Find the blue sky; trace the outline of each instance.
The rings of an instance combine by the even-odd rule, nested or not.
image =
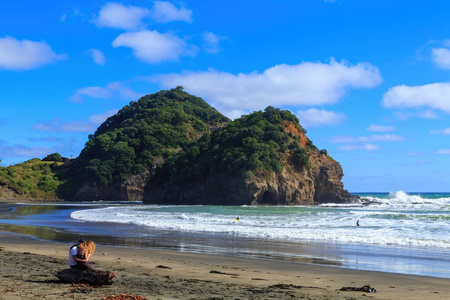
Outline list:
[[[17,0],[3,3],[0,12],[0,157],[2,166],[19,163],[34,157],[42,158],[55,151],[66,157],[78,156],[88,137],[107,117],[115,113],[123,106],[145,94],[181,85],[189,92],[203,98],[221,112],[231,118],[271,105],[292,111],[319,149],[326,149],[343,167],[345,188],[352,192],[402,191],[419,192],[450,192],[450,23],[448,16],[450,5],[448,1],[359,0],[247,1],[152,1],[144,0],[111,2],[105,1],[31,1]]]

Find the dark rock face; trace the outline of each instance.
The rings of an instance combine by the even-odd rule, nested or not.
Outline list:
[[[102,187],[96,187],[92,186],[87,183],[81,188],[77,192],[75,196],[75,200],[79,201],[102,200],[108,200],[115,201],[113,200],[132,201],[141,201],[143,198],[145,193],[144,189],[151,175],[151,171],[147,171],[147,172],[135,175],[130,176],[125,182],[121,182],[114,184],[110,186]]]
[[[151,184],[146,188],[146,192],[143,199],[144,203],[161,204],[189,204],[194,205],[198,204],[221,205],[241,205],[250,204],[252,197],[252,192],[247,188],[247,184],[242,178],[238,178],[222,174],[208,177],[205,181],[181,185],[174,184],[170,182],[160,186],[155,186]]]
[[[343,172],[339,163],[324,154],[317,153],[310,156],[311,168],[299,167],[293,161],[289,160],[281,174],[270,173],[262,175],[255,175],[250,178],[244,178],[221,173],[212,175],[201,181],[178,184],[171,182],[167,182],[162,185],[156,185],[149,181],[154,172],[149,171],[141,174],[130,176],[127,181],[110,186],[98,188],[87,185],[83,186],[77,193],[75,199],[80,201],[87,200],[107,200],[140,201],[151,204],[189,204],[194,205],[198,204],[213,205],[311,205],[325,203],[349,203],[358,202],[360,198],[349,193],[342,185]]]
[[[161,204],[194,204],[217,205],[310,205],[324,203],[345,203],[358,201],[359,197],[352,195],[344,189],[341,181],[343,174],[340,164],[324,154],[317,153],[310,156],[311,168],[296,166],[294,162],[289,160],[286,166],[280,174],[271,173],[260,175],[256,175],[246,179],[225,174],[215,174],[200,182],[199,181],[181,184],[171,182],[165,183],[162,187],[150,184],[146,187],[143,199],[144,203]]]
[[[315,189],[314,198],[314,203],[343,203],[356,202],[360,200],[359,197],[351,194],[346,190],[345,190],[342,182],[343,174],[341,165],[337,162],[325,155],[312,156],[313,165],[311,177],[315,180],[314,185]]]

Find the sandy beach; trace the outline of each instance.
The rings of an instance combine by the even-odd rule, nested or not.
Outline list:
[[[354,270],[296,263],[226,257],[211,255],[201,255],[175,252],[137,249],[131,248],[98,246],[92,260],[94,268],[115,272],[116,278],[114,284],[98,287],[62,283],[53,275],[56,271],[67,268],[67,257],[70,244],[46,242],[18,235],[0,234],[0,299],[33,299],[37,298],[54,299],[101,299],[120,294],[138,296],[150,299],[368,299],[441,299],[450,298],[450,280],[446,279]],[[375,294],[357,291],[341,291],[341,287],[361,287],[367,285],[376,289]]]

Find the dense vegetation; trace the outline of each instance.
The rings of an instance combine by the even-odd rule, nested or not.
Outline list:
[[[115,115],[106,120],[89,139],[75,163],[78,173],[97,186],[106,186],[116,182],[125,180],[128,175],[142,173],[154,165],[156,161],[161,162],[175,152],[185,147],[192,140],[198,139],[205,133],[210,132],[212,127],[220,125],[230,120],[210,106],[202,99],[184,92],[182,86],[169,90],[165,90],[143,97],[137,101],[133,101],[128,105],[124,107]]]
[[[61,162],[63,161],[63,157],[58,153],[53,153],[49,155],[42,159],[44,161],[50,161]]]
[[[63,197],[65,192],[62,188],[67,187],[68,172],[70,172],[70,164],[66,164],[56,161],[42,161],[37,158],[15,165],[6,167],[0,167],[0,189],[9,190],[16,194],[16,196],[23,199],[27,198],[42,199],[54,199]]]
[[[300,136],[306,132],[300,125],[297,117],[288,111],[275,108],[268,106],[264,112],[258,111],[242,117],[217,130],[212,134],[204,135],[201,139],[191,142],[182,150],[167,160],[165,164],[160,166],[155,177],[155,182],[171,180],[180,181],[189,181],[204,178],[209,175],[220,172],[233,175],[241,175],[247,178],[256,173],[272,172],[281,173],[289,157],[301,168],[310,166],[308,151],[317,151],[316,147],[308,140],[304,148],[300,144]],[[286,128],[294,125],[296,134]]]
[[[303,135],[307,132],[300,126],[298,118],[290,112],[269,106],[263,111],[258,111],[231,121],[210,106],[202,99],[184,92],[182,86],[145,96],[125,106],[115,115],[107,119],[88,140],[78,159],[69,160],[63,158],[57,153],[52,153],[42,160],[34,159],[17,165],[0,168],[0,189],[12,191],[22,198],[72,198],[80,186],[86,182],[98,187],[106,186],[126,180],[129,175],[142,173],[150,169],[156,172],[151,182],[158,184],[169,181],[184,182],[203,179],[210,175],[220,173],[241,176],[248,179],[256,174],[281,173],[289,161],[299,168],[311,168],[309,158],[312,152],[318,152],[317,148]],[[326,149],[320,152],[326,155]]]

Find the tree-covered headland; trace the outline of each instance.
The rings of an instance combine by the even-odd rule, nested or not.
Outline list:
[[[255,176],[263,176],[282,173],[286,167],[307,170],[311,167],[310,158],[312,154],[326,154],[326,150],[319,151],[306,136],[306,130],[302,128],[297,117],[290,112],[269,106],[263,111],[257,111],[232,121],[220,113],[200,98],[189,94],[180,87],[169,90],[163,90],[131,102],[101,124],[95,132],[89,136],[84,148],[76,159],[64,160],[58,153],[54,153],[41,160],[35,159],[13,166],[0,168],[0,197],[5,197],[5,191],[11,191],[21,198],[74,199],[79,189],[86,185],[96,189],[123,183],[131,176],[144,173],[148,174],[149,187],[167,186],[168,183],[182,184],[202,181],[209,176],[217,174],[225,174],[251,180]]]

